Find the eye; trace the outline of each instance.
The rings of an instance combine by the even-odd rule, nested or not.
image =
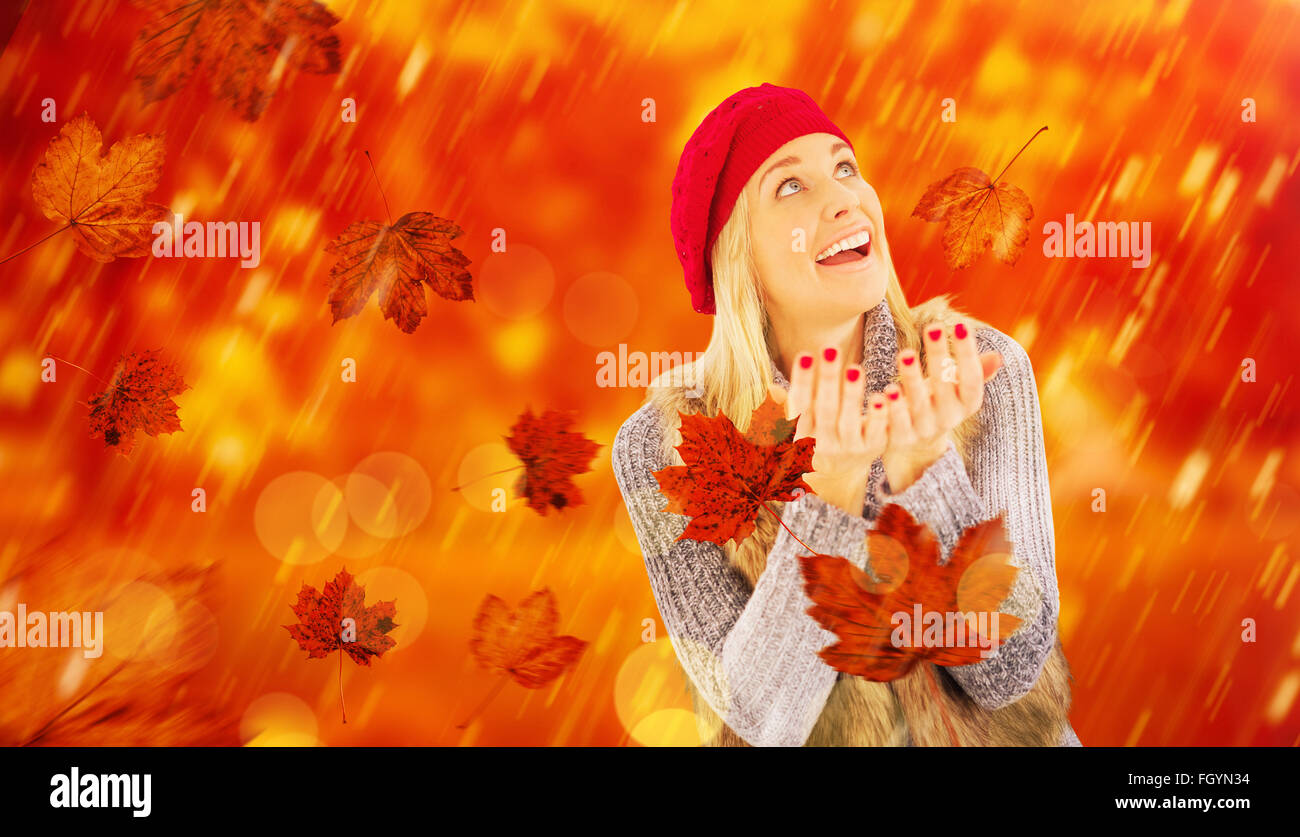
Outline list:
[[[850,177],[858,175],[858,170],[856,164],[850,159],[844,159],[836,167],[836,171],[847,167]],[[788,178],[777,186],[776,196],[779,198],[786,194],[794,194],[791,192],[784,192],[786,185],[793,183],[803,186],[796,178]]]

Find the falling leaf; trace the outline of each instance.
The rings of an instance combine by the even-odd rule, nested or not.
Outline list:
[[[908,674],[916,664],[923,661],[943,666],[966,665],[984,660],[976,622],[967,623],[961,613],[989,613],[987,626],[1017,578],[1018,568],[1009,562],[1013,546],[1007,542],[1002,515],[965,529],[944,565],[939,563],[940,545],[929,528],[919,523],[899,504],[888,504],[880,511],[875,528],[867,535],[870,575],[843,557],[823,555],[799,556],[807,594],[814,604],[807,612],[824,628],[838,635],[838,641],[817,653],[834,669],[875,681],[889,681]],[[935,611],[947,622],[950,614],[966,626],[961,635],[966,645],[894,645],[894,614],[906,614],[912,620],[918,603],[924,615]],[[1018,617],[997,612],[997,632],[985,639],[1001,643],[1019,626]]]
[[[369,667],[371,658],[381,656],[397,644],[386,634],[399,626],[393,621],[396,615],[395,601],[380,601],[366,608],[364,587],[355,584],[353,576],[344,568],[330,581],[325,584],[322,593],[304,583],[292,608],[299,621],[296,625],[282,625],[308,654],[308,658],[323,658],[335,651],[340,651],[339,689],[342,702],[342,654],[346,653],[357,664]],[[344,705],[342,722],[346,723],[346,710]]]
[[[136,429],[153,436],[181,430],[177,405],[171,397],[189,389],[174,366],[161,360],[156,349],[121,356],[107,389],[94,396],[90,402],[90,438],[103,438],[107,447],[116,447],[119,453],[127,456],[133,447]]]
[[[515,486],[516,496],[526,497],[528,506],[544,516],[550,507],[560,510],[584,504],[583,495],[571,477],[590,471],[590,463],[601,446],[579,433],[565,429],[573,422],[573,416],[554,410],[545,411],[540,417],[535,417],[529,407],[517,420],[505,440],[511,451],[523,461],[525,470]]]
[[[815,440],[811,437],[793,440],[797,419],[787,420],[769,391],[764,403],[754,411],[747,433],[742,435],[724,413],[713,417],[680,413],[682,442],[677,448],[685,465],[666,467],[654,473],[661,490],[669,502],[665,511],[693,518],[677,540],[691,539],[723,544],[730,538],[739,544],[753,533],[759,508],[768,501],[791,501],[812,490],[802,477],[811,471]]]
[[[464,268],[471,261],[450,242],[463,232],[455,223],[428,212],[410,212],[389,227],[373,220],[353,223],[325,247],[326,251],[340,256],[330,273],[331,290],[328,298],[333,314],[333,322],[356,315],[376,291],[385,319],[392,319],[403,332],[412,333],[428,313],[423,285],[427,285],[440,296],[453,301],[473,300],[472,276]]]
[[[107,263],[118,257],[138,257],[150,254],[154,223],[169,221],[168,207],[143,200],[159,184],[164,153],[163,137],[143,133],[112,144],[106,156],[101,156],[102,134],[87,113],[70,120],[50,143],[43,161],[35,168],[32,178],[33,197],[45,216],[73,230],[78,247],[95,261]]]
[[[480,666],[507,674],[521,686],[536,689],[547,685],[575,663],[588,643],[573,636],[555,636],[558,614],[553,594],[548,589],[532,592],[513,612],[499,597],[488,594],[475,618],[469,648]]]
[[[976,167],[960,167],[941,180],[931,183],[911,214],[928,222],[946,222],[943,234],[944,258],[951,269],[970,267],[980,254],[991,247],[994,256],[1003,263],[1013,265],[1017,262],[1029,237],[1029,221],[1034,215],[1028,196],[1021,189],[1004,181],[995,183],[1045,126],[1028,141],[995,179]]]
[[[142,29],[133,45],[132,58],[146,104],[166,98],[189,83],[198,72],[207,73],[214,96],[229,102],[244,120],[256,121],[264,111],[285,68],[316,74],[337,74],[341,67],[339,38],[330,30],[340,20],[324,6],[311,0],[196,0],[179,4],[176,0],[132,0],[135,5],[156,18]]]

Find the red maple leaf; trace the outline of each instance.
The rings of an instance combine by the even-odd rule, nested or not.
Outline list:
[[[1017,617],[996,611],[1016,579],[1018,568],[1008,562],[1013,550],[1005,535],[1002,515],[965,529],[944,565],[939,564],[939,543],[929,528],[919,523],[899,504],[888,504],[880,511],[875,529],[867,535],[868,574],[843,557],[823,555],[800,556],[806,594],[815,603],[807,612],[824,628],[838,635],[838,641],[817,653],[834,669],[875,681],[888,681],[907,675],[917,663],[924,661],[943,666],[966,665],[984,660],[979,620],[967,620],[966,614],[984,614],[985,639],[1003,642],[1021,623]],[[960,628],[949,645],[946,633],[939,645],[915,644],[913,631],[900,628],[902,614],[913,622],[918,604],[923,614],[938,613],[945,627],[950,618]]]
[[[90,438],[103,438],[107,447],[116,447],[119,453],[127,455],[133,447],[136,429],[152,436],[181,430],[177,405],[170,397],[189,389],[174,366],[161,360],[156,349],[121,356],[107,389],[93,396],[89,403]]]
[[[523,461],[525,470],[515,485],[516,496],[527,497],[527,505],[545,516],[549,507],[561,509],[582,505],[584,501],[580,490],[572,480],[572,476],[590,471],[590,463],[601,446],[581,434],[565,429],[574,421],[572,416],[552,409],[535,418],[529,407],[518,419],[505,439],[511,451]]]
[[[747,432],[743,436],[723,412],[714,417],[680,413],[682,442],[677,448],[685,465],[665,467],[654,474],[669,505],[662,511],[691,516],[691,521],[677,540],[691,539],[724,544],[729,538],[740,544],[753,533],[759,508],[769,501],[791,501],[812,490],[802,477],[811,471],[815,438],[793,439],[798,419],[788,419],[769,391],[765,401],[753,413]]]
[[[546,588],[530,594],[513,612],[497,595],[487,595],[474,620],[469,646],[471,653],[479,665],[505,675],[471,714],[458,728],[463,729],[478,715],[509,678],[525,688],[538,689],[548,685],[572,666],[582,654],[588,643],[576,637],[555,635],[558,613],[553,592]]]
[[[323,658],[336,650],[345,653],[360,665],[370,666],[370,658],[381,656],[397,644],[386,634],[395,628],[395,601],[381,601],[366,608],[364,587],[355,584],[353,576],[343,568],[333,581],[325,583],[323,593],[304,583],[292,608],[299,620],[298,624],[283,626],[308,654],[308,658]],[[343,653],[340,653],[340,696],[342,701],[341,673]],[[346,707],[342,721],[346,723]]]

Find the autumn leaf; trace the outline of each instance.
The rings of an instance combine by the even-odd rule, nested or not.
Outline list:
[[[996,178],[990,179],[986,173],[975,167],[958,168],[945,178],[930,184],[911,214],[928,222],[946,222],[943,234],[944,258],[951,269],[968,268],[987,249],[991,248],[994,256],[1003,263],[1013,265],[1017,262],[1029,237],[1029,221],[1034,215],[1028,196],[1020,188],[999,179],[1032,140],[1033,136]],[[1046,129],[1045,125],[1034,137]]]
[[[691,539],[723,544],[730,538],[739,544],[752,534],[760,507],[769,501],[791,501],[812,490],[802,476],[811,471],[815,440],[811,437],[793,440],[797,420],[788,420],[769,392],[764,403],[754,411],[747,431],[743,436],[724,413],[713,417],[680,413],[682,442],[677,448],[685,465],[665,467],[654,474],[668,503],[664,511],[693,518],[677,540]]]
[[[132,48],[132,62],[146,104],[166,98],[189,83],[200,72],[207,74],[212,92],[220,100],[228,101],[244,120],[256,121],[264,111],[286,68],[317,74],[337,74],[341,67],[339,38],[330,30],[340,20],[324,6],[311,0],[133,0],[134,5],[156,18],[141,30]]]
[[[347,654],[358,665],[370,666],[371,658],[381,656],[397,644],[386,634],[399,626],[393,621],[396,615],[395,601],[381,601],[365,607],[365,591],[344,568],[318,592],[314,587],[304,584],[292,609],[300,622],[296,624],[283,626],[310,658],[323,658],[335,651],[340,651],[340,697],[342,702],[341,670],[343,653]],[[346,710],[344,706],[342,722],[346,723]]]
[[[943,666],[966,665],[984,660],[980,639],[1002,643],[1021,623],[1017,617],[997,611],[1017,577],[1018,568],[1009,562],[1013,547],[1006,539],[1003,514],[965,529],[944,565],[939,563],[941,546],[929,528],[919,523],[899,504],[888,504],[880,511],[875,528],[867,535],[868,573],[843,557],[823,555],[799,556],[807,595],[815,603],[807,612],[825,629],[836,634],[838,641],[817,653],[834,669],[875,681],[889,681],[906,675],[921,661]],[[901,632],[905,642],[894,642],[895,613],[913,620],[918,603],[924,618],[935,612],[945,621],[957,618],[965,628],[953,637],[962,644],[915,645],[911,630]],[[986,637],[979,633],[978,619],[969,622],[963,614],[985,614]],[[994,612],[997,616],[996,630],[992,630]]]
[[[153,436],[182,430],[177,412],[178,406],[171,397],[189,389],[174,366],[162,360],[157,349],[121,355],[107,389],[93,396],[89,404],[90,438],[103,438],[107,447],[114,447],[124,456],[133,449],[135,432],[139,430]]]
[[[331,290],[328,298],[333,314],[333,323],[358,314],[372,295],[378,292],[378,302],[385,319],[392,319],[402,332],[412,333],[428,313],[424,289],[426,285],[440,296],[453,301],[473,300],[472,277],[464,268],[471,261],[450,242],[463,232],[455,223],[428,212],[409,212],[389,227],[373,220],[353,223],[325,247],[326,251],[340,256],[330,273]]]
[[[585,649],[587,642],[572,636],[555,636],[558,612],[553,595],[549,589],[532,592],[513,612],[497,595],[487,595],[474,619],[469,646],[472,655],[479,665],[505,675],[466,720],[457,726],[463,730],[486,705],[509,678],[525,688],[538,689],[548,685],[573,665]]]
[[[64,223],[60,230],[72,228],[78,247],[95,261],[107,263],[118,257],[137,257],[149,255],[154,224],[171,218],[167,207],[143,200],[159,184],[164,153],[163,137],[143,133],[112,144],[107,155],[101,156],[102,134],[87,113],[70,120],[50,143],[42,162],[37,165],[32,175],[32,190],[35,201],[47,218]]]
[[[544,516],[551,507],[560,510],[584,504],[583,495],[571,477],[590,471],[590,463],[601,446],[579,433],[565,429],[573,422],[573,416],[550,409],[536,418],[529,407],[517,420],[505,440],[511,451],[523,461],[524,472],[515,485],[516,496],[527,498],[527,505]]]

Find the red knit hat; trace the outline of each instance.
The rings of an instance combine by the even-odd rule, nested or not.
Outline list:
[[[768,157],[788,141],[810,133],[830,133],[852,143],[807,94],[800,90],[764,83],[760,86],[743,89],[727,98],[706,116],[684,147],[672,186],[671,226],[676,252],[681,262],[694,309],[699,313],[716,314],[710,253],[748,179]]]

